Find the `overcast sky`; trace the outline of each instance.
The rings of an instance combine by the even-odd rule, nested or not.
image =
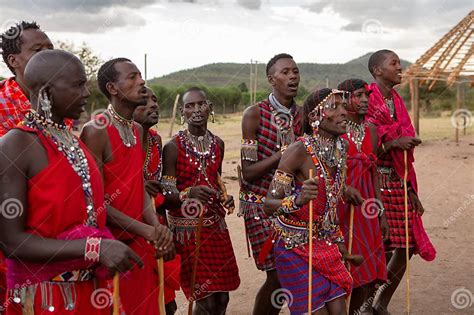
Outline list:
[[[285,52],[292,54],[297,62],[343,63],[371,51],[384,48],[395,50],[403,58],[413,62],[474,8],[471,1],[451,0],[413,0],[389,1],[347,0],[343,1],[277,0],[69,0],[0,0],[0,20],[3,31],[14,22],[20,20],[36,20],[53,41],[66,40],[78,45],[85,41],[104,60],[121,56],[131,58],[143,71],[144,53],[148,53],[148,78],[216,62],[248,62],[252,59],[264,63],[275,54]],[[10,75],[3,63],[0,67],[0,76]]]

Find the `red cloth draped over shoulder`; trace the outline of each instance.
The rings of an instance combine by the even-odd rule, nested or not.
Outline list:
[[[144,198],[144,181],[143,172],[144,156],[136,123],[134,122],[133,131],[137,140],[136,144],[130,147],[125,146],[116,127],[112,124],[107,125],[107,130],[112,152],[112,161],[104,164],[103,170],[106,199],[113,207],[134,219],[143,222]],[[143,270],[136,265],[132,270],[120,276],[120,297],[125,314],[144,314],[155,315],[159,313],[157,304],[158,298],[158,283],[157,262],[154,256],[156,251],[152,245],[148,244],[144,238],[116,228],[111,230],[116,238],[123,241],[140,256],[144,264]],[[102,119],[100,114],[96,119]]]
[[[392,89],[391,92],[396,114],[396,121],[392,118],[377,84],[375,82],[370,85],[372,93],[370,94],[367,120],[376,126],[379,138],[379,142],[385,142],[408,136],[412,138],[416,136],[414,128],[403,100],[396,90]],[[393,162],[394,168],[397,174],[400,178],[404,178],[404,157],[403,150],[389,150]],[[414,149],[407,150],[408,168],[408,181],[416,192],[417,186],[416,174],[413,166],[414,160]]]
[[[100,173],[94,160],[83,143],[79,139],[79,144],[84,151],[89,164],[90,178],[93,195],[93,201],[98,227],[85,226],[84,224],[87,218],[86,205],[81,179],[75,172],[64,155],[51,140],[38,131],[24,126],[19,126],[15,128],[36,134],[41,142],[46,152],[49,164],[37,174],[28,180],[28,200],[27,215],[25,224],[26,232],[46,238],[61,239],[75,239],[93,236],[112,238],[112,236],[105,226],[106,214],[104,210],[103,185]],[[8,282],[9,288],[16,288],[26,283],[31,284],[49,280],[60,273],[77,269],[89,268],[90,264],[81,259],[55,262],[45,264],[41,264],[11,259],[7,259],[8,267]],[[111,310],[107,307],[100,310],[94,307],[90,299],[92,292],[96,287],[92,281],[75,282],[76,297],[78,303],[71,314],[109,314]],[[55,307],[60,310],[64,310],[64,306],[58,304],[62,299],[59,287],[54,287],[52,293]],[[22,314],[21,305],[14,303],[7,303],[7,314]],[[41,293],[38,289],[35,296],[34,313],[41,313]],[[105,281],[101,280],[98,285],[105,286]],[[105,271],[101,268],[103,277]]]
[[[131,147],[126,147],[123,143],[118,131],[113,124],[107,124],[107,131],[112,152],[112,160],[104,164],[103,171],[106,201],[112,206],[133,219],[143,222],[144,194],[144,188],[143,169],[144,157],[136,124],[133,128],[134,134],[137,140],[136,144]],[[121,229],[112,228],[111,230],[116,238],[122,240],[129,240],[134,238],[135,236]],[[101,114],[95,118],[101,120]]]

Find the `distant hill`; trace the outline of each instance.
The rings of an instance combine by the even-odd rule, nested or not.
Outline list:
[[[168,87],[193,84],[217,87],[234,86],[244,83],[249,86],[249,80],[250,71],[249,64],[235,63],[214,63],[191,69],[183,70],[160,77],[149,80],[151,84],[156,84]],[[301,75],[301,85],[309,90],[326,86],[326,79],[330,87],[334,87],[340,82],[349,78],[360,78],[369,82],[373,80],[367,69],[368,60],[371,53],[366,54],[343,64],[298,63]],[[258,64],[258,89],[267,89],[268,85],[265,73],[265,64]],[[405,68],[411,63],[402,59],[402,67]]]

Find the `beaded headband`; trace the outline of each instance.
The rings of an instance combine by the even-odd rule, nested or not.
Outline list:
[[[323,104],[333,95],[335,95],[342,94],[344,98],[344,94],[345,96],[346,94],[348,99],[351,93],[347,91],[344,91],[336,89],[332,89],[330,93],[321,101],[319,102],[311,112],[312,113],[318,114],[318,111],[321,115],[323,111]]]

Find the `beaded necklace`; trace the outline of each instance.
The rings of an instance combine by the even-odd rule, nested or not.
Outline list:
[[[210,187],[215,187],[209,180],[208,176],[206,172],[208,165],[216,163],[216,155],[215,153],[218,148],[216,137],[207,130],[204,136],[197,136],[193,135],[187,130],[178,132],[178,136],[185,149],[186,153],[186,158],[189,158],[189,162],[197,167],[199,174],[203,176],[206,182]],[[199,180],[200,176],[196,176],[195,185]]]
[[[161,147],[159,143],[157,135],[150,133],[148,135],[146,154],[144,166],[145,178],[148,180],[159,180],[161,177],[162,164],[161,153],[162,152]],[[150,170],[150,166],[152,154],[153,147],[157,147],[159,157],[159,161],[158,165],[155,170]]]
[[[365,137],[365,132],[367,125],[365,121],[360,124],[348,120],[347,123],[347,132],[346,132],[348,139],[349,139],[355,144],[358,151],[360,152],[361,150],[362,144]]]
[[[393,97],[391,98],[387,98],[384,96],[382,96],[385,103],[388,109],[389,109],[390,117],[393,118],[395,113],[395,105],[394,107]]]
[[[335,154],[339,156],[336,169],[335,176],[331,176],[331,173],[327,163],[327,157],[319,154],[321,146],[323,145],[323,138],[318,135],[315,136],[305,136],[305,146],[312,159],[314,165],[321,170],[320,177],[324,179],[326,194],[326,210],[321,224],[322,230],[318,232],[321,238],[326,238],[335,230],[338,223],[337,214],[337,204],[342,195],[345,180],[346,170],[346,150],[342,139],[338,137],[336,141],[336,150]]]
[[[97,218],[94,210],[93,195],[90,180],[90,172],[87,158],[77,139],[67,127],[63,124],[59,124],[49,121],[34,110],[30,110],[25,114],[26,120],[25,125],[30,128],[35,129],[39,131],[48,138],[52,140],[55,144],[60,152],[65,156],[73,169],[80,178],[82,182],[82,189],[84,193],[86,205],[87,219],[84,225],[97,227]]]
[[[133,119],[127,119],[119,115],[115,110],[112,105],[109,104],[107,110],[112,118],[112,123],[118,131],[124,145],[128,148],[132,147],[137,143],[135,134],[134,136],[133,123],[134,125]]]
[[[291,109],[288,108],[279,103],[275,96],[274,96],[272,92],[269,96],[269,107],[272,114],[273,119],[277,128],[277,135],[278,139],[277,143],[278,143],[277,147],[283,146],[282,147],[290,145],[295,139],[293,129],[292,130],[293,125],[294,117],[291,112]]]

